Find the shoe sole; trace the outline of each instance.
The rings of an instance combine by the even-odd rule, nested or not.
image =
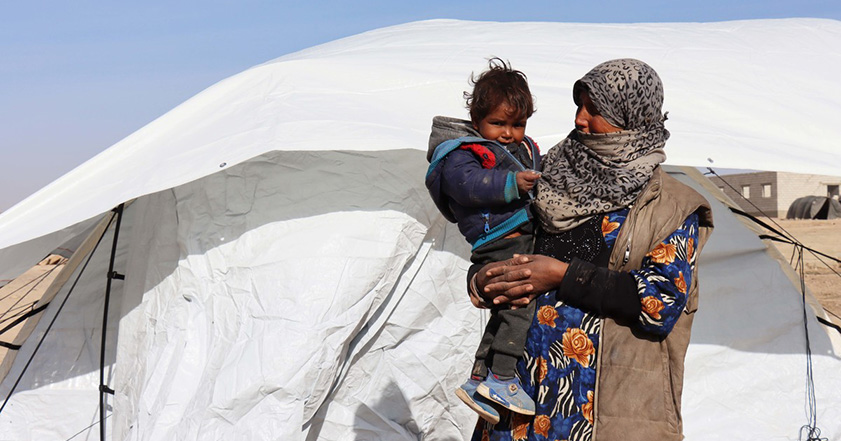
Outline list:
[[[527,410],[511,404],[506,404],[500,403],[492,398],[490,392],[489,388],[484,384],[479,384],[477,388],[477,393],[478,393],[485,398],[513,412],[518,413],[524,415],[535,415],[535,412],[532,410]]]
[[[488,413],[474,402],[474,400],[468,396],[467,392],[463,389],[457,387],[455,394],[467,405],[473,410],[483,419],[495,425],[495,424],[499,423],[500,419],[498,415],[493,415]]]

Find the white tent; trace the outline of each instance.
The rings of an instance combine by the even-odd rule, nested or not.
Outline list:
[[[469,249],[456,229],[440,217],[423,187],[426,141],[433,114],[464,115],[461,98],[469,72],[483,70],[487,56],[502,56],[527,73],[539,107],[527,130],[545,149],[562,138],[572,125],[571,84],[597,62],[631,56],[651,63],[665,81],[669,164],[745,168],[833,174],[841,160],[837,147],[841,94],[834,75],[841,67],[841,23],[830,20],[791,19],[699,24],[592,25],[551,23],[486,23],[434,20],[376,30],[288,55],[219,82],[0,215],[0,279],[13,278],[58,246],[81,235],[89,237],[67,264],[69,277],[18,354],[8,376],[0,384],[0,399],[16,387],[0,417],[0,440],[99,439],[100,335],[114,224],[110,209],[131,200],[122,217],[113,269],[127,278],[112,281],[105,354],[105,383],[116,391],[105,410],[107,434],[114,440],[297,439],[456,439],[468,436],[476,419],[451,393],[466,375],[484,317],[467,302],[463,287]],[[804,308],[789,275],[755,235],[714,199],[717,228],[701,259],[701,303],[687,359],[684,417],[687,439],[797,439],[800,427],[808,422]],[[806,308],[818,425],[831,440],[841,438],[841,364],[832,334]],[[703,181],[693,170],[672,172],[695,187]],[[101,230],[106,233],[87,263]]]

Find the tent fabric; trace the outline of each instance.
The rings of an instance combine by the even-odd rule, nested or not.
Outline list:
[[[789,19],[698,23],[625,24],[507,23],[431,20],[383,28],[290,54],[220,81],[0,215],[0,250],[69,226],[140,196],[172,188],[270,151],[425,149],[432,115],[466,116],[462,96],[469,74],[486,68],[486,57],[501,56],[526,73],[539,110],[529,121],[529,135],[547,149],[570,130],[575,109],[570,95],[573,82],[598,63],[614,58],[633,57],[646,61],[656,69],[666,85],[664,109],[670,112],[668,164],[715,167],[834,174],[841,159],[835,140],[841,138],[834,116],[841,113],[841,89],[832,86],[841,67],[841,21],[816,19]],[[61,217],[52,211],[55,204],[63,205]]]
[[[429,226],[443,236],[444,222],[430,217],[435,207],[412,176],[422,176],[423,152],[412,150],[377,154],[292,152],[272,153],[192,183],[138,200],[135,234],[129,241],[147,246],[132,248],[126,273],[148,275],[127,285],[126,294],[134,306],[123,319],[116,371],[134,370],[130,377],[118,377],[116,407],[125,409],[114,424],[118,439],[297,439],[346,373],[354,359],[372,351],[379,359],[368,375],[392,384],[370,385],[368,392],[407,396],[402,403],[386,399],[368,413],[401,411],[395,406],[418,400],[416,428],[394,429],[396,435],[422,431],[446,439],[461,438],[459,423],[469,416],[439,384],[457,382],[469,370],[470,348],[475,345],[480,319],[463,297],[465,261],[455,256],[464,255],[467,244],[449,230],[453,249],[433,250],[428,237]],[[277,191],[306,181],[296,192]],[[330,176],[343,176],[339,188]],[[410,379],[392,376],[403,371]],[[433,390],[431,397],[415,396]],[[354,395],[366,390],[353,388]]]
[[[6,399],[14,383],[21,380],[0,416],[0,439],[28,441],[80,439],[94,440],[99,438],[99,391],[100,341],[102,329],[104,294],[113,233],[113,225],[105,234],[91,256],[84,273],[79,274],[84,263],[68,274],[66,267],[59,276],[69,276],[70,283],[64,284],[49,304],[29,337],[18,353],[6,377],[0,384],[0,399]],[[110,309],[105,352],[106,382],[112,385],[121,309],[115,306]],[[111,305],[122,304],[122,283],[115,283],[112,288]],[[125,251],[119,248],[116,261],[117,268],[125,268]],[[131,234],[131,223],[122,225],[121,234]],[[25,366],[31,358],[31,366],[24,371]],[[69,290],[75,283],[75,287],[68,298]],[[111,427],[106,425],[110,440]],[[52,324],[50,332],[45,331]],[[40,348],[34,351],[42,340]]]
[[[460,439],[470,435],[476,416],[451,393],[467,373],[484,318],[463,295],[469,248],[454,225],[445,223],[424,193],[421,180],[405,179],[413,170],[423,176],[423,152],[408,150],[361,155],[357,152],[279,152],[265,155],[195,182],[139,199],[126,211],[116,267],[129,275],[112,300],[111,323],[121,323],[107,333],[117,337],[117,348],[109,347],[109,378],[117,393],[107,428],[116,440],[283,439]],[[718,226],[700,259],[702,297],[687,358],[684,410],[686,439],[794,439],[805,420],[805,344],[801,298],[767,247],[690,176],[672,169],[672,175],[702,191],[712,203]],[[87,275],[63,315],[60,330],[46,340],[48,350],[35,360],[49,365],[24,377],[27,387],[13,398],[14,406],[0,416],[0,423],[14,439],[65,439],[96,420],[97,341],[99,320],[104,273]],[[837,348],[807,308],[820,426],[826,435],[841,434]],[[44,426],[32,418],[57,412],[74,401],[74,412]],[[91,264],[107,269],[108,231]],[[395,171],[374,190],[368,183],[382,165]],[[301,179],[314,184],[298,194],[278,191]],[[328,180],[349,166],[365,172],[343,176],[341,187]],[[75,360],[68,352],[92,354]]]
[[[30,320],[37,320],[37,317],[30,315],[45,292],[47,288],[63,269],[67,259],[59,255],[52,254],[12,281],[0,288],[0,342],[10,346],[0,346],[0,382],[4,379],[13,362],[18,350],[13,347],[24,343],[29,334],[23,331],[26,326],[26,322]]]
[[[841,380],[834,372],[841,366],[841,336],[816,322],[815,311],[826,321],[827,315],[810,295],[805,296],[798,291],[799,279],[776,249],[758,239],[756,232],[730,213],[729,207],[736,207],[709,182],[692,176],[699,172],[684,169],[682,173],[671,171],[672,175],[702,193],[712,204],[716,227],[699,260],[700,297],[698,310],[687,355],[683,408],[686,439],[799,439],[799,428],[807,423],[805,334],[804,326],[808,326],[816,392],[818,426],[829,439],[841,436],[841,413],[838,409]]]
[[[840,158],[829,140],[838,138],[838,125],[814,122],[839,111],[832,88],[808,88],[829,82],[828,68],[839,65],[840,24],[830,20],[777,20],[705,24],[581,25],[550,23],[500,24],[435,20],[377,30],[286,56],[218,83],[0,216],[0,272],[5,275],[32,265],[57,246],[86,232],[119,203],[136,199],[125,211],[114,267],[127,278],[113,283],[106,342],[106,380],[117,392],[108,402],[107,434],[112,440],[247,439],[257,440],[462,439],[469,436],[477,417],[452,394],[466,376],[486,316],[471,306],[464,291],[469,247],[455,227],[440,216],[424,188],[425,146],[432,114],[460,114],[467,73],[481,69],[488,55],[502,55],[528,74],[540,111],[529,121],[529,131],[546,148],[565,135],[573,117],[570,90],[573,80],[607,57],[634,56],[650,62],[664,78],[672,135],[666,149],[672,163],[702,166],[712,157],[717,166],[820,170]],[[798,439],[800,427],[807,423],[805,330],[808,326],[819,426],[829,439],[841,436],[839,339],[816,321],[819,306],[805,308],[786,268],[752,231],[732,216],[696,171],[671,169],[673,175],[699,189],[712,203],[717,226],[699,261],[701,298],[687,359],[684,412],[686,439]],[[0,397],[5,397],[18,376],[22,382],[0,417],[0,435],[17,440],[98,438],[99,339],[113,224],[68,298],[69,282],[56,296],[0,385]],[[720,71],[763,72],[752,84],[735,84]],[[25,375],[20,374],[65,298],[66,303]],[[810,124],[795,123],[808,105]],[[808,130],[810,145],[798,144]],[[783,62],[797,54],[803,63]]]
[[[786,215],[786,219],[835,219],[841,217],[841,204],[838,200],[823,196],[806,196],[795,199],[790,206]]]

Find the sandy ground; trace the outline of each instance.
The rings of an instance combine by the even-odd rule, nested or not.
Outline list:
[[[805,266],[806,284],[809,289],[821,303],[826,310],[830,312],[835,323],[841,322],[841,270],[841,263],[819,256],[826,264],[822,263],[818,258],[807,251],[804,255]],[[829,220],[796,220],[774,219],[782,228],[806,246],[841,260],[841,219]],[[786,258],[792,258],[793,245],[774,243]]]

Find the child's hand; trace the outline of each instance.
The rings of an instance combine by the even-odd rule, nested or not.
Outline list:
[[[528,170],[516,173],[516,179],[518,188],[520,193],[524,194],[531,190],[535,185],[541,174],[532,170]]]

